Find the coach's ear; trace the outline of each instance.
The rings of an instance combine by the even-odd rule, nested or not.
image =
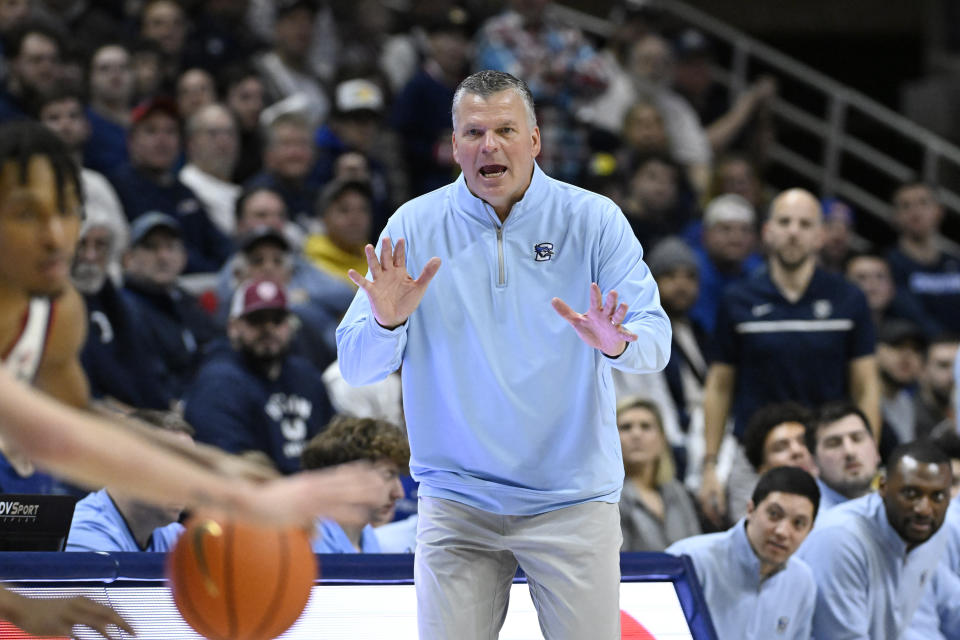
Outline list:
[[[877,484],[877,494],[882,498],[886,498],[887,480],[887,473],[885,469],[880,472]]]
[[[755,505],[752,499],[749,499],[747,504],[746,507],[746,515],[748,516],[752,515],[755,509]]]

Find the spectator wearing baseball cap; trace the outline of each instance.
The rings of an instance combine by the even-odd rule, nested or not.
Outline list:
[[[215,338],[218,332],[213,322],[196,297],[181,287],[178,282],[188,258],[184,242],[183,227],[177,219],[161,211],[148,211],[132,222],[130,233],[130,244],[122,259],[124,274],[123,298],[133,309],[133,316],[145,335],[148,346],[147,352],[159,358],[163,366],[157,374],[157,384],[168,404],[179,399],[199,366],[203,347]]]
[[[919,326],[906,320],[888,319],[877,328],[876,360],[880,375],[882,416],[885,429],[881,439],[881,451],[885,453],[892,448],[890,442],[882,442],[888,435],[887,428],[892,430],[896,443],[908,443],[916,438],[916,418],[913,394],[922,372],[927,344],[927,338]]]
[[[753,206],[744,198],[735,194],[725,194],[715,198],[708,203],[704,211],[701,233],[701,245],[696,250],[699,264],[700,280],[700,295],[689,315],[709,334],[714,331],[722,291],[731,284],[742,280],[764,262],[757,250],[756,216]]]
[[[126,240],[121,245],[113,220],[99,209],[88,209],[81,229],[71,269],[71,279],[76,290],[83,295],[87,324],[86,338],[80,355],[81,363],[89,384],[91,396],[95,398],[109,397],[131,406],[158,409],[168,408],[170,399],[161,392],[157,377],[163,369],[162,363],[150,349],[150,344],[131,304],[123,295],[110,273],[112,265],[118,266],[114,254],[126,248]],[[143,229],[138,229],[138,235],[143,236]],[[128,230],[124,228],[124,238]]]
[[[335,332],[340,319],[353,299],[355,292],[355,286],[318,268],[300,250],[301,238],[292,236],[284,202],[281,195],[269,189],[259,188],[244,193],[238,201],[236,211],[238,252],[220,272],[216,289],[219,305],[217,316],[218,324],[226,325],[229,304],[236,287],[247,279],[261,277],[276,279],[285,285],[292,310],[299,317],[302,326],[297,336],[297,350],[319,367],[327,366],[336,356]]]
[[[334,107],[329,121],[316,132],[317,159],[314,175],[318,184],[326,184],[335,179],[349,179],[339,162],[342,157],[348,154],[361,156],[365,159],[372,200],[373,223],[370,228],[369,241],[375,241],[393,210],[388,177],[388,162],[397,162],[396,158],[382,156],[386,147],[384,140],[389,134],[386,129],[383,115],[385,104],[384,92],[379,85],[366,78],[352,78],[341,82],[336,86]]]
[[[181,227],[182,239],[187,252],[185,273],[208,272],[217,270],[231,253],[231,242],[212,223],[204,206],[194,192],[180,181],[175,172],[181,153],[180,119],[173,99],[161,96],[147,99],[136,106],[131,112],[131,126],[128,137],[129,162],[121,166],[111,177],[128,219],[132,222],[148,211],[159,211],[177,220]]]
[[[305,286],[301,278],[296,277],[296,257],[292,246],[283,233],[271,227],[263,226],[254,229],[240,237],[240,250],[235,263],[236,278],[242,282],[253,279],[269,279],[284,285],[290,310],[295,313],[299,322],[299,329],[295,337],[295,350],[322,370],[336,359],[336,329],[345,310],[344,301],[341,295],[329,295],[329,287],[319,294],[314,287]],[[308,263],[310,269],[336,287],[339,294],[340,286],[352,292],[352,288]]]
[[[244,455],[286,474],[300,470],[300,455],[307,441],[322,430],[334,414],[323,384],[321,370],[291,348],[297,326],[283,283],[268,279],[254,279],[243,283],[237,290],[231,302],[227,333],[231,348],[214,351],[204,363],[185,397],[185,419],[197,427],[197,439],[230,452]]]

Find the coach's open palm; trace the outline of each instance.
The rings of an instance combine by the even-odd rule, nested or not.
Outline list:
[[[381,246],[381,254],[378,261],[373,245],[366,245],[365,252],[372,280],[367,280],[363,275],[352,269],[348,271],[348,277],[367,294],[376,321],[385,328],[392,329],[404,323],[417,307],[424,296],[427,286],[440,267],[441,261],[436,257],[431,258],[424,267],[420,277],[414,280],[407,271],[405,261],[405,239],[399,239],[394,250],[389,237],[384,237]]]
[[[552,305],[558,314],[568,321],[585,343],[611,357],[617,357],[626,349],[626,343],[635,341],[638,336],[621,326],[629,307],[625,304],[618,304],[618,293],[611,289],[604,304],[601,291],[595,282],[590,285],[590,308],[583,314],[576,312],[560,298],[552,298]]]

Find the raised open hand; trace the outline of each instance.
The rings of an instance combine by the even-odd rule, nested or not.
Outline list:
[[[367,280],[363,275],[352,269],[348,271],[348,277],[367,294],[376,321],[383,327],[392,329],[404,323],[417,307],[424,296],[427,286],[440,267],[441,262],[438,257],[431,258],[424,267],[420,277],[414,280],[407,271],[405,261],[405,239],[398,239],[394,250],[389,237],[383,237],[380,257],[378,261],[373,245],[366,245],[365,252],[372,280]]]
[[[599,286],[595,283],[591,283],[590,292],[591,307],[583,314],[575,312],[560,298],[552,298],[552,305],[559,315],[568,321],[583,341],[590,346],[598,349],[605,354],[612,357],[619,356],[626,348],[626,343],[635,341],[638,336],[624,328],[621,324],[629,308],[626,304],[618,304],[618,293],[614,290],[610,291],[604,304]]]

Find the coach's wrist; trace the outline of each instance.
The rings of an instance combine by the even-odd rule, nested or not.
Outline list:
[[[619,345],[613,349],[614,353],[608,353],[607,351],[601,350],[602,353],[607,357],[611,359],[616,359],[620,357],[626,350],[629,343],[626,341],[621,341],[620,345]]]

